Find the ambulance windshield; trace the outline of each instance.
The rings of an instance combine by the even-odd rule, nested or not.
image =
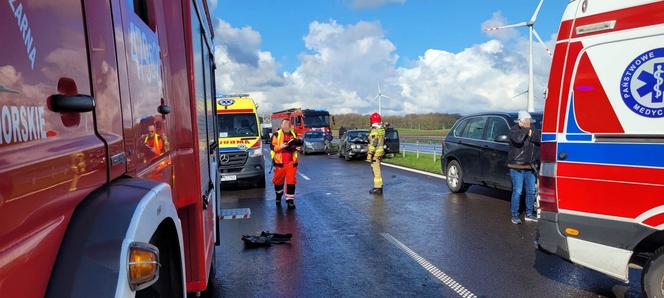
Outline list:
[[[218,115],[217,121],[218,125],[219,135],[221,137],[239,137],[258,136],[258,125],[256,119],[256,115],[251,113],[245,114],[226,114]]]

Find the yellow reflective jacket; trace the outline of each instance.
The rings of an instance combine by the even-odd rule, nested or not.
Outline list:
[[[384,128],[380,127],[378,128],[372,128],[368,140],[369,138],[368,154],[378,157],[382,156],[384,151],[384,146],[385,132]]]
[[[279,146],[284,143],[284,135],[282,129],[280,129],[272,136],[271,145],[271,157],[275,165],[282,165],[283,163],[281,154],[281,150]],[[294,164],[298,164],[298,154],[295,150],[292,154],[292,160]],[[293,129],[290,132],[293,138],[297,140],[297,135]]]

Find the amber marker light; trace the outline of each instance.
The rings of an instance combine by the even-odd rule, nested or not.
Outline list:
[[[135,242],[129,246],[128,271],[128,278],[130,286],[133,291],[137,291],[148,287],[157,281],[159,277],[159,249],[153,245],[145,243]]]
[[[567,228],[563,231],[565,231],[565,233],[571,236],[578,236],[580,234],[579,230],[572,228]]]

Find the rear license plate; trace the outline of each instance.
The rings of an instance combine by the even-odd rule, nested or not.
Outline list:
[[[235,175],[222,175],[221,177],[221,181],[235,181],[237,180],[237,176]]]

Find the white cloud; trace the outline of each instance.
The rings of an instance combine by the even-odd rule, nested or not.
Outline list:
[[[352,8],[359,9],[367,9],[376,8],[389,4],[403,4],[407,1],[405,0],[350,0],[350,4]]]
[[[471,113],[490,110],[515,110],[525,108],[526,96],[512,97],[527,89],[527,53],[528,41],[516,31],[514,36],[490,40],[484,43],[474,45],[455,53],[439,49],[429,49],[411,65],[397,68],[397,46],[387,39],[380,24],[375,22],[359,22],[355,24],[340,24],[335,21],[313,22],[309,25],[309,32],[303,39],[307,51],[299,56],[300,64],[294,71],[279,73],[280,66],[268,51],[261,50],[261,35],[250,27],[236,28],[221,20],[217,23],[217,85],[222,93],[249,92],[259,103],[260,109],[265,112],[300,106],[304,108],[325,108],[334,113],[369,113],[377,108],[377,103],[369,101],[376,95],[376,83],[380,80],[384,93],[395,99],[382,102],[385,113],[411,113],[448,112]],[[535,51],[536,98],[540,108],[542,93],[546,85],[550,60],[537,44]],[[492,19],[502,17],[497,12]]]

